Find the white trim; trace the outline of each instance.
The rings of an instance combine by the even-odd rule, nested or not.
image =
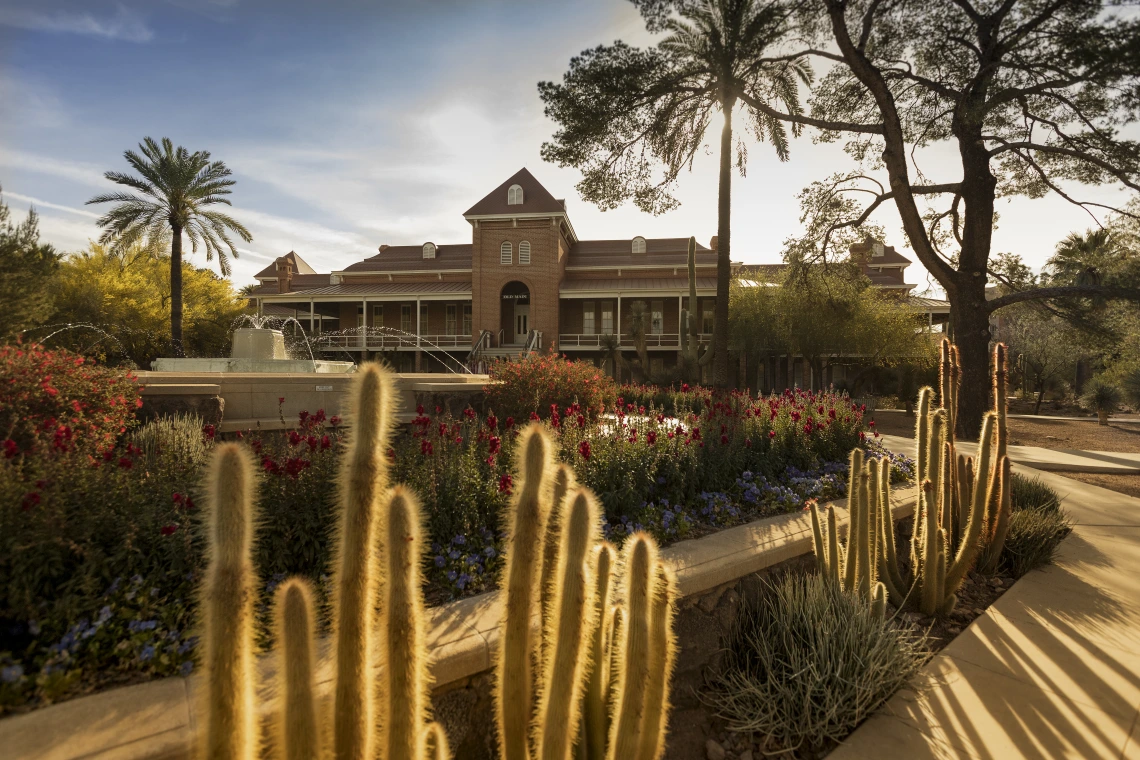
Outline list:
[[[489,214],[464,215],[464,219],[474,223],[477,228],[479,220],[524,219],[558,218],[565,222],[570,232],[571,243],[580,241],[566,212],[548,212]]]
[[[366,276],[390,276],[394,274],[409,275],[432,274],[458,274],[469,273],[474,270],[469,269],[442,269],[420,270],[383,270],[355,271],[334,271],[329,274],[345,277]]]
[[[514,264],[514,249],[511,241],[503,241],[500,245],[500,265],[505,266],[510,266]]]
[[[529,240],[522,240],[518,246],[518,265],[530,265],[531,261],[531,245]],[[524,245],[525,247],[525,262],[524,259]]]
[[[567,266],[565,271],[587,271],[610,270],[658,270],[667,271],[678,268],[683,265],[661,264],[623,265],[608,264],[610,265],[574,266]],[[718,266],[715,262],[708,264],[696,264],[695,269],[714,269]],[[739,262],[731,262],[733,267],[741,266]]]

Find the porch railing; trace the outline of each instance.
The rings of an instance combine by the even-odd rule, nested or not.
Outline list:
[[[601,348],[602,340],[608,336],[598,334],[559,334],[559,348],[572,348],[597,349]],[[676,333],[646,334],[646,344],[648,348],[680,348],[680,335]],[[621,348],[626,349],[635,348],[636,342],[630,335],[622,335],[620,340]],[[698,338],[700,343],[706,343],[712,340],[712,334],[700,334]]]
[[[324,335],[316,337],[313,342],[322,349],[366,349],[370,350],[413,349],[417,347],[417,337],[412,335]],[[472,345],[472,335],[451,335],[425,334],[420,336],[419,347],[426,349],[431,349],[436,347],[448,349],[470,349]]]

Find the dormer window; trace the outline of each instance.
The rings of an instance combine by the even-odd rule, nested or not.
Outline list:
[[[501,257],[501,265],[508,265],[512,264],[513,254],[512,244],[508,241],[504,241],[501,245],[500,253]]]
[[[428,242],[423,245],[422,250],[423,259],[432,259],[436,258],[436,248],[435,244],[431,242]]]
[[[507,205],[523,205],[523,190],[520,185],[511,185],[508,191]]]
[[[876,257],[880,257],[884,255],[885,249],[883,243],[878,241],[874,241],[872,245],[872,256]]]
[[[632,239],[632,254],[646,254],[646,241],[644,237],[638,236]]]
[[[519,243],[518,250],[518,261],[520,265],[526,265],[530,264],[531,247],[529,241],[523,241]]]

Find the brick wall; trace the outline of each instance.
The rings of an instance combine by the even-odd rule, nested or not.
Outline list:
[[[541,331],[544,337],[544,346],[554,349],[559,331],[558,289],[564,262],[559,260],[559,229],[551,218],[518,220],[517,226],[510,220],[483,220],[473,230],[473,298],[473,336],[485,328],[497,337],[500,330],[504,330],[504,341],[512,340],[512,323],[503,316],[514,312],[503,308],[501,294],[504,286],[513,281],[524,283],[530,294],[530,329]],[[531,247],[531,264],[522,266],[518,262],[518,244],[528,240]],[[510,242],[512,250],[512,264],[506,266],[499,261],[503,241]]]

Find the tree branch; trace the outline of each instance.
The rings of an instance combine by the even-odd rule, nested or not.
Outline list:
[[[1068,297],[1093,296],[1102,296],[1116,299],[1140,301],[1140,289],[1136,289],[1099,285],[1075,285],[1040,288],[1012,293],[987,301],[985,305],[985,310],[990,313],[1007,306],[1027,301]]]
[[[876,134],[883,134],[883,126],[879,124],[866,125],[848,122],[841,122],[822,120],[806,116],[789,114],[773,109],[761,100],[751,95],[739,86],[734,86],[733,90],[738,98],[752,108],[772,118],[793,123],[806,125],[829,131],[841,131]]]

